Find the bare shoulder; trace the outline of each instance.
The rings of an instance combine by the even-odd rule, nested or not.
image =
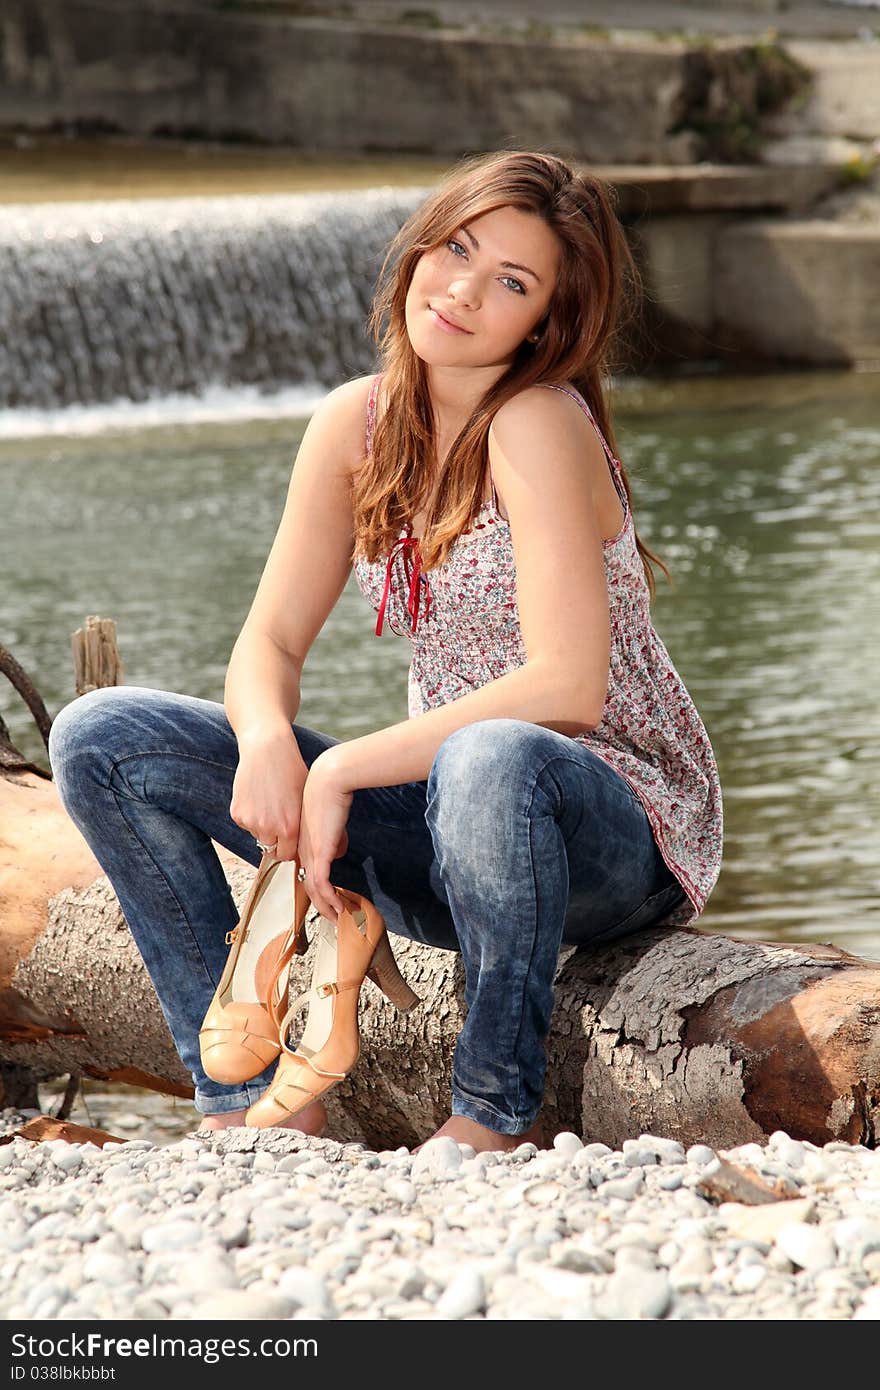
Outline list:
[[[339,431],[342,438],[362,439],[365,432],[369,394],[375,379],[374,374],[351,379],[330,390],[315,409],[312,417],[324,424],[331,425]]]
[[[596,439],[596,431],[570,385],[553,383],[528,386],[502,405],[493,418],[489,434],[490,448],[493,442],[499,445],[512,444],[518,439],[530,444],[538,434],[545,442],[550,438],[555,443],[570,439],[580,446]]]
[[[375,376],[369,375],[347,381],[332,389],[321,400],[312,413],[301,446],[301,454],[317,451],[331,471],[350,475],[359,464],[365,453],[368,399]]]

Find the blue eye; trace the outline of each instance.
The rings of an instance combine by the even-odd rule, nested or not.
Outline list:
[[[446,246],[452,250],[452,254],[460,258],[467,258],[467,251],[461,243],[452,237],[446,241]],[[513,292],[523,295],[527,294],[525,288],[520,281],[511,276],[503,276],[502,281],[507,283],[509,288],[511,286],[515,287]]]

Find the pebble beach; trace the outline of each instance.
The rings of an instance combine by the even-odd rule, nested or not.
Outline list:
[[[405,1149],[381,1152],[282,1130],[235,1129],[188,1136],[161,1146],[140,1138],[104,1145],[3,1140],[33,1113],[0,1113],[0,1300],[5,1320],[408,1320],[879,1319],[880,1315],[880,1152],[837,1142],[821,1148],[777,1132],[767,1143],[720,1151],[648,1135],[626,1140],[621,1151],[562,1132],[547,1151],[525,1143],[510,1154],[479,1154],[446,1138],[430,1141],[416,1155]],[[756,1206],[712,1200],[698,1190],[724,1159],[772,1184],[785,1198]]]

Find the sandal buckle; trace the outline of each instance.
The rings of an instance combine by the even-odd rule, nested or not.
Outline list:
[[[339,992],[337,982],[328,982],[317,986],[315,991],[318,998],[325,999]]]
[[[227,945],[231,945],[235,943],[238,931],[238,926],[225,934],[225,942]]]

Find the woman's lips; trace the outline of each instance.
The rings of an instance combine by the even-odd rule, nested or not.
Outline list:
[[[453,334],[469,334],[469,331],[449,322],[436,310],[431,307],[428,308],[437,327],[446,332]]]

